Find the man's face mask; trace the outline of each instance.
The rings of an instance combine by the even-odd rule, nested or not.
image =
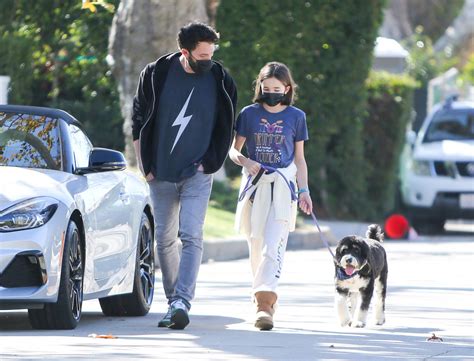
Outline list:
[[[274,106],[282,102],[285,96],[285,93],[277,93],[263,92],[262,90],[261,100],[265,103],[270,106]]]
[[[196,74],[200,74],[208,72],[212,67],[212,60],[196,60],[191,54],[189,51],[189,55],[188,62],[191,68]]]

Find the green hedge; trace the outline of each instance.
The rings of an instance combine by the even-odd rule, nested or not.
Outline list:
[[[222,0],[217,13],[217,28],[222,37],[221,48],[216,55],[230,71],[238,84],[240,108],[251,102],[253,82],[259,70],[266,62],[275,60],[286,63],[290,68],[299,87],[299,99],[295,105],[306,111],[310,138],[305,147],[308,165],[311,192],[319,213],[326,216],[358,218],[365,217],[367,212],[363,205],[366,199],[366,175],[363,147],[363,120],[366,104],[365,80],[369,71],[374,43],[381,20],[384,0],[357,0],[345,1],[323,0],[290,0],[284,1],[262,0]]]
[[[412,108],[413,92],[417,85],[414,79],[406,75],[394,75],[382,72],[372,72],[366,82],[368,97],[367,103],[368,105],[367,116],[364,122],[364,157],[367,165],[366,169],[367,197],[366,206],[368,210],[367,216],[371,219],[380,220],[395,208],[395,200],[398,183],[399,159],[405,139],[405,133],[411,117]]]

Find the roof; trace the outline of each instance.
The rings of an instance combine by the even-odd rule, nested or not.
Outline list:
[[[394,39],[387,38],[383,37],[377,37],[375,44],[374,52],[374,56],[380,58],[406,58],[409,54],[409,52],[403,48],[399,42]]]

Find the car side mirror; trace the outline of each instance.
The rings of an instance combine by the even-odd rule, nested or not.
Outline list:
[[[121,152],[105,148],[93,148],[90,154],[89,159],[89,166],[86,168],[78,168],[76,171],[77,174],[83,174],[96,172],[100,172],[122,170],[126,168],[126,161],[124,156]]]

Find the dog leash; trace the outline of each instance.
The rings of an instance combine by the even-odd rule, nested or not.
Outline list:
[[[298,198],[294,186],[279,169],[272,167],[260,164],[261,168],[257,174],[253,179],[249,174],[246,185],[239,196],[239,201],[242,201],[244,199],[247,192],[249,190],[257,184],[261,177],[265,173],[270,173],[275,172],[279,174],[284,180],[288,187],[290,191],[292,200],[297,202]],[[317,218],[313,209],[311,213],[311,217],[319,232],[321,238],[326,247],[330,253],[336,265],[338,265],[336,258],[327,241],[322,231]]]

